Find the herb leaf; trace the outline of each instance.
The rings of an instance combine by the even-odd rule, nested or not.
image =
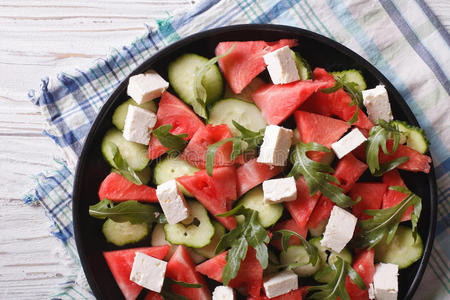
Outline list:
[[[173,128],[171,124],[167,124],[159,127],[153,131],[153,135],[157,138],[162,145],[168,149],[166,152],[170,155],[176,155],[181,153],[188,143],[186,139],[189,135],[187,133],[175,135],[169,132]]]
[[[374,176],[379,177],[383,175],[383,174],[392,170],[396,168],[400,165],[408,161],[409,159],[409,157],[405,156],[401,157],[400,157],[387,162],[380,165],[378,170],[375,171],[375,173],[373,173]]]
[[[315,266],[319,259],[318,252],[317,248],[304,239],[301,235],[293,231],[289,230],[279,230],[274,232],[275,233],[280,233],[282,236],[282,249],[285,253],[287,250],[289,245],[289,241],[291,236],[295,236],[299,238],[302,242],[302,244],[305,248],[305,249],[309,256],[309,263]]]
[[[113,171],[118,173],[133,183],[138,185],[142,185],[143,183],[142,182],[134,170],[130,167],[126,161],[122,156],[119,149],[116,144],[112,143],[113,142],[108,142],[106,146],[110,148],[113,155],[113,161],[115,165],[116,169]]]
[[[202,284],[194,284],[181,281],[177,281],[170,278],[165,278],[164,283],[162,289],[160,293],[164,300],[188,300],[190,299],[186,297],[173,292],[172,287],[172,285],[178,285],[187,288],[202,288]]]
[[[333,300],[338,297],[342,300],[351,300],[345,287],[346,275],[347,275],[356,283],[358,287],[364,290],[367,288],[364,282],[358,273],[351,267],[349,263],[345,262],[341,257],[337,257],[337,260],[332,265],[328,267],[316,274],[318,278],[325,276],[334,271],[335,275],[331,281],[326,284],[317,286],[311,286],[308,290],[315,293],[310,296],[309,299],[329,300]]]
[[[331,152],[328,148],[322,145],[315,143],[306,143],[299,142],[292,153],[291,158],[293,166],[291,170],[287,176],[294,176],[297,180],[300,175],[303,175],[308,186],[310,195],[312,195],[319,191],[326,197],[332,200],[333,202],[342,207],[348,207],[357,204],[349,196],[345,195],[341,188],[331,183],[331,182],[339,184],[338,179],[330,174],[334,171],[329,165],[323,164],[309,159],[306,154],[309,151],[316,151]]]
[[[138,202],[134,200],[125,201],[118,204],[114,203],[108,199],[104,199],[96,204],[89,207],[89,212],[90,216],[95,218],[102,219],[109,218],[115,222],[126,222],[128,221],[133,224],[137,224],[145,222],[150,223],[155,222],[159,222],[162,220],[160,211],[156,207],[152,205],[144,204]]]
[[[370,219],[364,220],[358,222],[358,227],[360,227],[361,231],[355,242],[355,246],[358,248],[373,247],[377,244],[387,235],[386,243],[389,244],[396,232],[398,226],[406,210],[413,204],[414,208],[411,217],[413,236],[416,237],[416,228],[418,220],[419,219],[422,207],[421,198],[406,188],[401,186],[392,186],[388,189],[408,194],[399,204],[385,209],[373,209],[365,210],[364,213],[374,217]]]
[[[256,256],[263,269],[267,268],[269,260],[268,251],[266,244],[270,241],[269,235],[262,225],[258,222],[258,211],[246,208],[239,204],[237,207],[223,214],[217,215],[219,217],[224,217],[234,215],[244,215],[245,219],[243,223],[237,226],[229,232],[224,235],[219,242],[215,250],[216,254],[220,253],[231,246],[231,248],[227,253],[226,258],[227,262],[222,275],[224,285],[237,276],[241,263],[247,255],[248,245],[254,248],[256,252]]]

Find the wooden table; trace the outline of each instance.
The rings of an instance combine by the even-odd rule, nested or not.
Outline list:
[[[56,166],[53,157],[63,155],[50,139],[40,134],[44,125],[39,109],[29,102],[27,93],[30,88],[38,89],[41,77],[53,76],[59,71],[90,64],[94,58],[105,56],[110,48],[130,43],[136,36],[142,35],[145,31],[144,23],[150,23],[156,18],[163,18],[177,9],[188,9],[194,1],[184,0],[69,0],[0,0],[0,265],[0,299],[35,299],[47,298],[48,293],[60,282],[63,276],[70,268],[63,256],[63,251],[58,240],[49,234],[50,223],[40,207],[31,207],[24,204],[21,198],[33,184],[32,175]],[[449,31],[450,28],[450,2],[446,0],[430,1],[430,5]]]

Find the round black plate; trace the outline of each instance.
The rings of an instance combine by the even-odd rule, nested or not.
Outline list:
[[[213,58],[216,45],[221,41],[248,40],[257,40],[274,41],[283,38],[294,38],[299,40],[299,46],[296,48],[312,67],[322,67],[330,71],[335,71],[354,68],[362,71],[369,87],[373,87],[380,83],[385,85],[388,91],[394,116],[397,119],[404,120],[418,127],[416,119],[402,97],[387,79],[374,67],[360,56],[339,43],[313,32],[293,27],[261,24],[262,25],[240,25],[220,28],[198,33],[183,39],[163,49],[139,66],[131,75],[141,73],[149,69],[156,69],[166,79],[168,63],[181,54],[191,52]],[[102,157],[100,147],[103,136],[108,129],[112,127],[111,118],[114,108],[127,99],[126,90],[128,80],[125,80],[115,91],[104,105],[96,119],[88,135],[77,166],[73,194],[73,214],[75,238],[82,265],[91,288],[98,299],[121,299],[122,295],[102,255],[102,251],[118,249],[105,241],[101,231],[101,222],[89,216],[87,207],[98,202],[97,190],[100,184],[110,171],[110,168]],[[432,168],[430,174],[403,172],[402,176],[409,187],[423,199],[423,208],[418,230],[424,241],[425,249],[423,257],[407,269],[400,271],[399,284],[399,299],[411,299],[422,277],[430,255],[436,224],[436,210],[437,202],[434,169]],[[150,245],[148,242],[139,246]]]

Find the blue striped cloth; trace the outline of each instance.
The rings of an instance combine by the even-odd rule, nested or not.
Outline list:
[[[360,54],[377,67],[394,85],[406,100],[431,142],[431,150],[437,178],[439,202],[438,223],[434,247],[428,267],[415,299],[448,299],[450,291],[449,270],[450,241],[449,237],[450,207],[449,195],[450,189],[450,159],[449,155],[450,139],[449,96],[450,36],[431,10],[423,0],[383,0],[379,1],[314,0],[258,0],[209,0],[200,2],[190,11],[162,20],[157,20],[158,26],[131,44],[115,50],[106,58],[98,60],[91,68],[70,73],[62,73],[56,78],[42,80],[41,91],[30,92],[31,101],[40,107],[48,125],[43,133],[53,139],[65,154],[66,158],[56,170],[37,175],[35,189],[25,196],[25,202],[30,203],[39,201],[55,224],[53,232],[63,243],[76,264],[54,294],[55,298],[93,298],[82,272],[74,243],[71,215],[71,194],[73,179],[73,169],[89,129],[102,105],[118,85],[136,67],[157,51],[171,43],[196,32],[232,24],[253,23],[268,23],[289,25],[304,28],[334,39]]]

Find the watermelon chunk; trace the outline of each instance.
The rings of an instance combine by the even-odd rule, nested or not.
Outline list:
[[[305,143],[315,142],[325,146],[331,149],[331,144],[337,141],[350,127],[346,122],[317,114],[302,111],[298,111],[293,114],[300,134],[301,140]],[[315,161],[319,161],[326,154],[323,152],[317,152],[315,151],[308,153],[308,156]]]
[[[247,298],[247,300],[269,300],[267,299],[274,300],[302,300],[305,295],[307,295],[309,286],[305,286],[300,288],[279,296],[271,298],[266,297],[268,296],[251,297]]]
[[[299,226],[294,219],[288,219],[283,221],[276,224],[273,228],[272,232],[274,232],[280,230],[288,230],[293,231],[297,233],[306,239],[308,229],[306,226],[302,227]],[[289,241],[289,245],[297,245],[301,244],[301,242],[300,238],[293,236],[291,236]],[[281,239],[273,239],[272,238],[271,243],[273,246],[281,251],[282,249],[281,243]]]
[[[206,154],[208,146],[227,138],[231,138],[232,134],[227,125],[223,124],[215,126],[208,124],[208,125],[200,129],[196,132],[183,152],[181,158],[193,165],[199,168],[205,168]],[[230,158],[232,150],[232,143],[228,142],[221,146],[216,152],[214,164],[214,167],[232,165],[233,163]]]
[[[188,135],[187,140],[191,139],[197,130],[205,126],[198,116],[185,104],[180,100],[169,92],[166,91],[162,94],[157,112],[157,121],[155,125],[155,129],[163,125],[172,124],[171,134],[178,134],[187,133]],[[155,159],[166,152],[167,148],[162,145],[157,138],[152,135],[149,145],[149,148],[147,156],[151,159]]]
[[[373,277],[375,273],[374,258],[374,250],[373,249],[369,250],[366,250],[359,254],[356,258],[352,266],[352,267],[360,276],[368,289],[362,290],[352,281],[348,275],[347,276],[345,286],[351,300],[365,300],[369,299],[368,290],[370,283],[373,283]]]
[[[162,296],[158,293],[151,291],[149,291],[144,299],[145,300],[164,300]]]
[[[403,193],[397,191],[389,190],[389,186],[401,186],[406,187],[406,186],[397,170],[393,170],[386,173],[382,176],[382,181],[388,186],[386,192],[383,197],[382,206],[383,209],[391,207],[396,205],[406,198],[407,195]],[[411,219],[411,215],[415,206],[411,205],[405,212],[401,220],[403,221],[407,221]]]
[[[104,252],[103,253],[105,259],[116,281],[126,300],[133,300],[137,298],[143,288],[129,279],[131,273],[136,251],[162,260],[170,248],[169,244],[164,246],[150,247],[137,248]]]
[[[158,202],[155,189],[151,187],[144,185],[137,185],[131,182],[127,179],[118,173],[112,172],[104,179],[100,186],[98,193],[100,200],[102,200],[106,198],[112,201],[117,202],[125,201],[130,200],[135,200],[145,202]]]
[[[322,195],[319,199],[313,211],[312,212],[308,221],[308,228],[317,228],[322,222],[327,220],[330,216],[332,208],[333,208],[334,204],[330,199]]]
[[[379,159],[380,163],[384,163],[400,157],[406,156],[410,158],[408,161],[397,167],[401,169],[414,172],[420,172],[429,173],[430,169],[431,158],[428,156],[420,153],[413,149],[403,145],[399,143],[397,150],[394,154],[390,155],[386,155],[383,151],[380,150],[379,155]],[[388,150],[390,154],[394,144],[393,140],[388,140],[386,144]]]
[[[258,89],[252,94],[252,98],[261,111],[263,117],[267,124],[271,124],[278,125],[287,118],[310,96],[319,89],[328,86],[326,82],[321,81],[303,80],[281,85],[268,84],[264,85]]]
[[[256,256],[256,252],[253,248],[249,246],[247,252],[247,256],[241,263],[237,276],[229,282],[228,286],[235,288],[247,288],[248,292],[251,296],[260,296],[260,291],[263,281],[263,270]],[[218,282],[222,282],[222,273],[226,263],[226,256],[227,252],[224,252],[196,266],[197,271]]]
[[[263,56],[269,53],[285,46],[293,47],[298,44],[297,40],[282,39],[276,42],[254,41],[238,41],[220,42],[215,49],[216,57],[224,54],[235,44],[233,51],[218,61],[219,66],[233,92],[239,94],[257,75],[266,69],[266,65],[264,61]]]
[[[195,270],[195,266],[185,247],[182,245],[180,245],[175,252],[169,261],[167,265],[166,274],[167,277],[177,281],[182,281],[188,283],[202,284],[202,288],[188,288],[177,285],[172,286],[173,291],[178,294],[192,299],[204,300],[211,299],[211,294],[202,275]]]
[[[359,219],[363,220],[368,219],[372,217],[364,213],[364,210],[369,209],[380,209],[383,199],[384,194],[387,190],[387,184],[381,183],[356,183],[349,192],[349,195],[355,202],[360,195],[361,199],[360,201],[352,207],[352,214]]]
[[[200,171],[191,176],[183,176],[175,179],[181,184],[214,216],[226,212],[232,208],[232,202],[237,199],[236,188],[236,173],[234,167],[221,167],[213,169],[213,175],[212,177],[207,174],[205,169]],[[236,226],[236,221],[234,217],[230,216],[231,217],[216,217],[226,228],[231,229]]]
[[[307,228],[307,224],[311,214],[318,201],[320,197],[320,191],[310,197],[309,193],[309,189],[303,176],[301,176],[296,180],[297,194],[297,198],[295,201],[285,202],[284,204],[290,213],[292,217],[300,228]]]
[[[260,163],[257,162],[257,157],[247,162],[241,166],[236,170],[237,180],[237,196],[240,197],[241,196],[254,187],[258,185],[264,181],[271,178],[279,173],[281,170],[278,166],[273,167],[266,164]]]

